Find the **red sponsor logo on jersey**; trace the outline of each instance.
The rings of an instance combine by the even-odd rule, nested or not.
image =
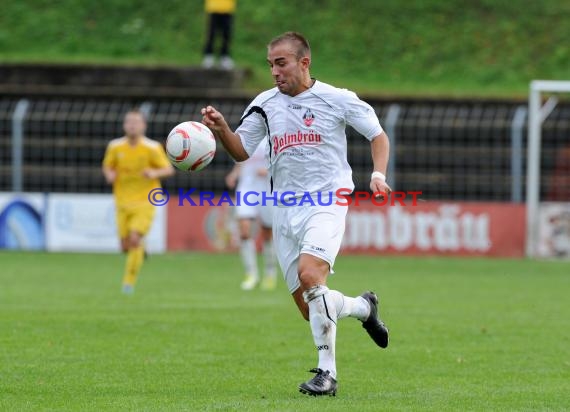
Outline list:
[[[303,116],[303,119],[306,126],[309,127],[311,126],[314,120],[314,116],[310,109],[307,109]]]
[[[308,146],[313,146],[321,144],[322,138],[320,134],[312,132],[304,133],[299,130],[295,133],[290,134],[286,133],[281,136],[273,136],[272,141],[273,154],[277,154],[281,152],[290,147],[303,145]]]

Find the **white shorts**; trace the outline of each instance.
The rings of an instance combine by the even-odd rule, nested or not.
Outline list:
[[[236,206],[236,217],[239,219],[255,219],[259,218],[262,226],[265,228],[272,228],[273,224],[273,218],[275,206],[271,205],[263,205],[259,202],[261,204],[255,205],[249,205],[242,203]]]
[[[298,266],[300,254],[309,254],[317,257],[329,263],[331,273],[333,273],[333,266],[341,245],[344,233],[346,216],[348,207],[333,204],[329,206],[289,207],[276,207],[275,210],[273,234],[276,253],[284,277],[290,292],[295,292],[300,286],[298,274]]]

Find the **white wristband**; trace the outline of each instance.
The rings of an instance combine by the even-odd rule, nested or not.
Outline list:
[[[382,173],[378,171],[374,171],[371,175],[371,180],[377,178],[385,182],[386,180],[386,176]]]

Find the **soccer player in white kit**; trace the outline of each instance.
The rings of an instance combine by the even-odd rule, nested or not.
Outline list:
[[[210,105],[202,109],[203,123],[210,128],[231,156],[239,162],[247,159],[263,139],[268,141],[272,189],[278,201],[273,224],[274,240],[279,263],[289,289],[304,318],[309,321],[313,337],[318,353],[318,367],[311,370],[316,376],[298,386],[301,392],[311,395],[335,395],[337,389],[335,351],[337,321],[345,317],[357,318],[377,345],[383,348],[388,346],[388,331],[378,315],[378,297],[372,292],[366,292],[358,297],[348,297],[326,286],[327,277],[331,272],[343,238],[347,208],[334,202],[326,207],[328,195],[342,188],[353,190],[352,172],[347,160],[346,125],[350,125],[371,142],[371,152],[374,168],[371,175],[370,190],[387,194],[392,191],[384,179],[389,155],[389,142],[373,109],[351,92],[318,81],[310,77],[311,51],[307,41],[300,33],[286,32],[269,42],[267,59],[276,87],[258,95],[246,110],[236,131],[232,132],[222,114]],[[300,207],[300,199],[306,200],[306,192],[315,202],[315,207],[304,202]]]
[[[246,203],[241,201],[236,207],[236,216],[238,220],[240,240],[240,253],[246,274],[245,278],[241,285],[242,290],[252,290],[260,283],[259,270],[258,270],[255,240],[252,236],[252,222],[259,219],[263,244],[264,277],[260,287],[264,290],[273,290],[276,286],[276,261],[272,238],[273,204],[264,204],[260,200]],[[231,189],[235,189],[237,184],[237,191],[240,197],[248,193],[259,196],[270,189],[270,181],[267,169],[266,159],[268,148],[267,140],[262,140],[252,156],[245,161],[236,163],[231,171],[226,177],[226,184]]]

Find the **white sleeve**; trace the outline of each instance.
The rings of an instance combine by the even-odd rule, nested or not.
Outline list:
[[[240,124],[236,130],[235,133],[239,135],[242,144],[245,150],[250,157],[252,156],[262,140],[266,137],[268,132],[265,120],[261,114],[253,109],[251,109],[257,107],[252,103],[245,111]]]
[[[369,140],[371,140],[382,133],[383,131],[378,118],[373,108],[367,103],[359,99],[357,95],[351,91],[346,94],[346,99],[344,108],[345,122]]]

